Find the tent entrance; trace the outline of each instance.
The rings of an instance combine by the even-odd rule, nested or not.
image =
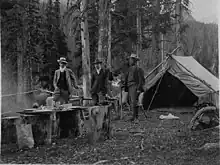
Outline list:
[[[155,84],[148,90],[145,91],[143,101],[143,105],[145,110],[147,110],[150,104],[151,102],[150,110],[151,109],[158,108],[163,108],[168,107],[166,108],[175,107],[188,107],[193,105],[198,99],[198,97],[191,92],[180,80],[171,74],[167,71],[162,76],[162,81],[160,77]],[[152,102],[152,104],[151,101],[154,95],[154,98]],[[156,95],[155,91],[158,88]],[[159,88],[158,86],[157,88],[159,82]]]

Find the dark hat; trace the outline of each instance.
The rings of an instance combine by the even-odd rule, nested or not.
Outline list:
[[[97,59],[92,63],[95,64],[101,64],[103,62],[101,60]]]
[[[68,63],[65,57],[60,57],[60,59],[56,61],[60,62],[58,63],[63,63],[67,64]]]

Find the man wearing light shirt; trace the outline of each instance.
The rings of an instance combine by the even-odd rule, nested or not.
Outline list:
[[[54,94],[54,99],[52,99],[56,102],[60,101],[62,105],[62,103],[68,103],[70,94],[71,94],[73,90],[73,86],[76,90],[77,89],[81,88],[77,85],[77,81],[75,76],[71,69],[70,69],[66,67],[67,63],[66,58],[62,57],[58,60],[60,67],[59,69],[55,71],[53,83],[55,89]]]

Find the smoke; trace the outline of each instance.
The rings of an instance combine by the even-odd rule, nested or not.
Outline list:
[[[1,96],[2,94],[1,103],[1,107],[2,113],[10,112],[14,112],[14,114],[17,110],[15,109],[17,108],[16,101],[16,95],[12,95],[10,96],[7,94],[15,94],[17,92],[16,89],[17,86],[16,79],[15,75],[10,67],[6,65],[5,66],[3,62],[2,61],[1,78]]]

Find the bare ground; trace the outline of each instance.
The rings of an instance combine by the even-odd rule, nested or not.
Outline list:
[[[189,114],[171,113],[180,117],[180,120],[167,121],[161,120],[158,118],[160,114],[166,114],[161,112],[148,112],[147,114],[148,118],[146,119],[143,114],[140,114],[140,122],[136,124],[126,121],[129,115],[125,112],[125,119],[118,121],[113,121],[113,138],[109,140],[101,141],[94,145],[88,144],[86,136],[75,139],[74,138],[62,139],[55,139],[52,145],[39,146],[29,150],[23,151],[18,151],[15,145],[9,146],[2,146],[2,155],[1,157],[2,163],[19,163],[23,164],[34,163],[59,164],[63,163],[68,164],[128,164],[163,165],[215,165],[220,164],[220,153],[218,149],[212,149],[207,151],[197,149],[207,143],[214,143],[219,142],[219,134],[218,130],[213,130],[194,132],[190,132],[187,130],[187,126],[193,114]]]

